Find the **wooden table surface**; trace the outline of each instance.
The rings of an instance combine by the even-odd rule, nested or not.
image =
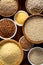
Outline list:
[[[17,26],[17,33],[15,37],[13,39],[17,41],[19,41],[20,37],[23,36],[22,29],[22,27]],[[21,64],[19,65],[31,65],[28,60],[27,57],[28,52],[24,52],[24,58]],[[26,12],[25,5],[25,0],[19,0],[19,6],[20,4],[19,10],[25,10]],[[43,47],[43,44],[38,44],[40,45],[34,45],[34,47],[39,46],[39,47]],[[1,19],[5,17],[0,16],[0,20]],[[13,19],[13,15],[12,17],[8,17],[12,19]],[[1,38],[0,41],[2,40]],[[29,15],[31,15],[30,13]]]

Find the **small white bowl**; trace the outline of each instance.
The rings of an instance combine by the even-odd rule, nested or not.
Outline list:
[[[23,51],[29,51],[33,46],[33,44],[30,45],[32,46],[28,49],[23,49]],[[21,40],[24,36],[22,36],[19,40],[20,45],[21,43],[20,42]]]
[[[16,19],[15,18],[18,13],[22,12],[26,13],[27,16],[29,16],[27,12],[22,10],[19,11],[15,14],[14,19],[15,23],[19,26],[23,26],[23,24],[21,24],[17,23]]]
[[[28,53],[27,57],[29,62],[30,62],[31,65],[36,65],[34,64],[30,61],[30,60],[29,56],[32,50],[37,49],[35,48],[40,49],[42,49],[43,51],[43,48],[39,47],[34,47],[33,49],[32,47]],[[41,64],[40,63],[40,65],[41,65]],[[43,64],[42,63],[42,65],[43,65]]]
[[[7,38],[5,38],[1,36],[0,37],[2,39],[3,39],[7,40],[12,38],[16,35],[17,31],[17,26],[13,20],[8,18],[4,18],[0,20],[0,22],[5,19],[7,19],[13,22],[15,26],[15,28],[16,28],[14,33],[11,37]]]

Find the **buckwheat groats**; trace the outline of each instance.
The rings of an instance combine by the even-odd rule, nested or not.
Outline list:
[[[38,14],[43,12],[43,0],[26,0],[25,5],[27,11],[32,14]]]
[[[15,37],[16,31],[16,27],[17,29],[15,22],[14,24],[13,20],[6,18],[4,18],[0,20],[0,36],[4,38],[10,38],[14,35]]]
[[[18,1],[16,0],[0,0],[0,15],[7,17],[11,16],[17,12],[18,8]]]
[[[21,45],[24,51],[29,51],[30,49],[30,47],[31,49],[33,45],[29,42],[28,42],[24,36],[22,36],[19,40],[19,42]]]

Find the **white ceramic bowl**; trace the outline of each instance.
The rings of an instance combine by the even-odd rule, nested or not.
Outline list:
[[[29,62],[30,62],[31,65],[36,65],[34,64],[30,61],[30,60],[29,56],[32,50],[37,49],[43,49],[43,48],[39,47],[34,47],[33,49],[32,47],[28,53],[27,57]],[[43,65],[43,64],[39,64],[42,65]]]
[[[14,33],[11,37],[7,38],[5,38],[1,36],[0,37],[2,39],[3,39],[7,40],[12,38],[16,35],[17,31],[17,26],[13,20],[8,18],[4,18],[0,20],[0,22],[5,19],[7,19],[13,22],[15,26],[15,28],[16,28]]]
[[[27,12],[22,10],[19,11],[15,14],[14,19],[15,23],[19,26],[23,26],[23,24],[21,24],[17,23],[16,19],[15,18],[18,13],[23,12],[27,14],[27,16],[29,16]]]

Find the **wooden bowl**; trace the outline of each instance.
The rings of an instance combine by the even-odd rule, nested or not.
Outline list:
[[[41,15],[32,15],[29,17],[27,19],[24,24],[22,28],[23,33],[26,39],[30,42],[34,44],[38,44],[43,43],[43,40],[39,41],[34,41],[29,38],[29,36],[27,36],[24,30],[24,27],[27,21],[28,20],[32,18],[33,17],[38,16],[43,17],[43,15],[39,14]]]
[[[12,16],[17,12],[19,8],[19,4],[18,0],[12,1],[13,0],[9,1],[0,1],[1,2],[0,5],[0,15],[5,17],[9,17]],[[16,3],[16,4],[15,5],[15,3]]]
[[[16,65],[18,65],[22,62],[24,54],[21,46],[17,41],[11,39],[9,40],[4,40],[0,42],[0,47],[4,45],[6,42],[10,42],[15,44],[18,45],[19,49],[20,47],[21,53],[21,59],[20,57],[19,62],[18,60]],[[1,64],[3,65],[3,63]],[[3,60],[2,59],[2,61],[3,61]],[[1,63],[1,62],[0,61],[0,63]]]

